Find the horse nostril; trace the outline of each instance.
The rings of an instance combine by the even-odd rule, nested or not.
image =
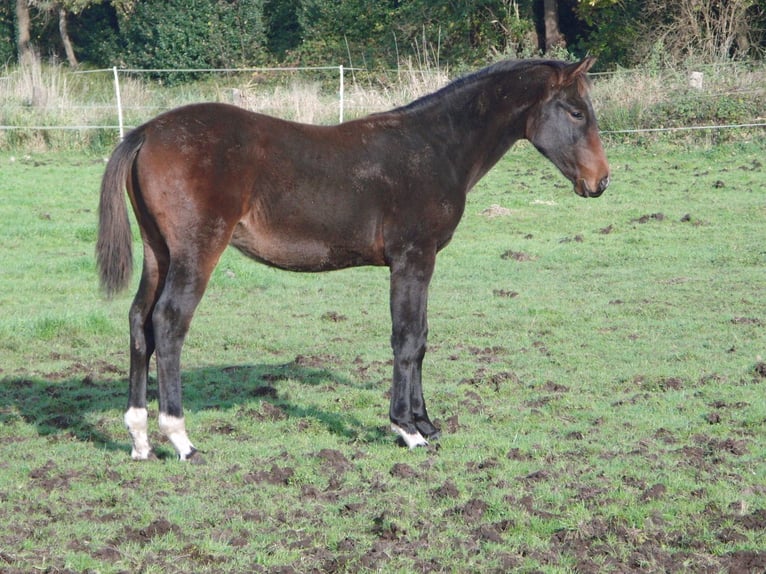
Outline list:
[[[599,193],[603,193],[609,185],[610,181],[610,176],[606,176],[600,180],[598,186],[598,191]]]

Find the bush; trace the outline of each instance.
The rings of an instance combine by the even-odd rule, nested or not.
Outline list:
[[[263,0],[147,0],[135,3],[134,11],[120,20],[123,61],[127,66],[148,69],[231,68],[256,65],[264,61],[265,33],[263,23]],[[184,76],[180,75],[170,79],[178,79]]]
[[[709,126],[748,123],[755,123],[766,106],[766,94],[762,88],[766,79],[766,67],[729,64],[717,66],[623,70],[597,77],[594,89],[594,99],[601,129],[606,132],[628,130]],[[702,86],[694,87],[690,84],[691,72],[703,70]]]

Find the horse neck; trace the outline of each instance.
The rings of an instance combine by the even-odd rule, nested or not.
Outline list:
[[[539,87],[510,82],[498,85],[498,80],[489,76],[463,86],[441,98],[436,97],[407,111],[419,120],[419,124],[427,128],[435,147],[440,149],[456,165],[457,171],[463,175],[466,192],[493,167],[516,141],[525,137],[526,122],[531,106],[541,98],[543,86],[542,81]]]

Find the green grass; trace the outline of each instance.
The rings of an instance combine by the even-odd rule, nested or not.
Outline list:
[[[99,572],[508,572],[721,571],[766,562],[766,403],[764,399],[766,338],[765,142],[761,140],[711,147],[608,145],[614,183],[600,200],[583,200],[530,146],[517,146],[473,191],[454,240],[439,257],[429,298],[430,340],[424,371],[429,410],[446,431],[437,448],[408,451],[397,447],[386,423],[390,374],[387,270],[370,268],[314,275],[290,274],[255,264],[233,251],[225,252],[192,325],[183,356],[186,417],[192,439],[205,453],[207,466],[182,465],[156,430],[157,404],[152,388],[152,437],[161,461],[133,464],[121,420],[126,401],[128,292],[108,302],[99,295],[93,255],[98,187],[104,158],[62,153],[0,158],[0,570]],[[496,204],[511,214],[492,218],[481,212]]]

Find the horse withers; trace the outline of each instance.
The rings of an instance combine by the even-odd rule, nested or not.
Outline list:
[[[536,60],[501,62],[467,76],[405,106],[333,126],[304,125],[216,103],[190,105],[166,112],[130,132],[112,153],[101,184],[97,256],[102,287],[109,296],[126,287],[132,272],[131,232],[124,194],[125,188],[140,229],[144,253],[142,277],[129,312],[130,338],[129,396],[125,422],[132,438],[132,458],[142,460],[154,456],[148,439],[147,384],[150,357],[156,355],[159,396],[159,429],[168,437],[181,460],[200,459],[186,432],[182,404],[180,357],[187,330],[213,270],[228,244],[265,264],[292,271],[317,272],[364,265],[387,266],[390,270],[390,305],[394,362],[389,415],[391,426],[410,448],[427,444],[440,433],[427,414],[421,376],[427,333],[426,301],[436,255],[450,240],[461,218],[468,192],[518,139],[526,139],[559,168],[581,197],[599,197],[609,184],[609,167],[600,141],[586,74],[595,60],[588,58],[576,63]]]

